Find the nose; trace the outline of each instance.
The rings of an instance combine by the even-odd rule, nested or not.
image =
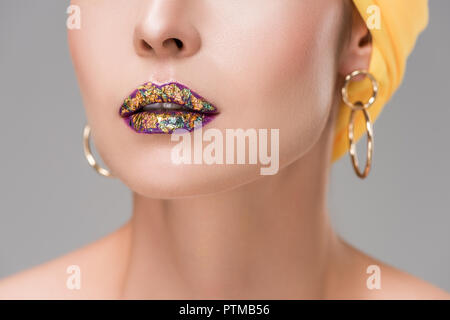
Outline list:
[[[134,33],[134,44],[137,54],[141,56],[155,56],[160,58],[175,57],[186,57],[195,54],[200,48],[201,44],[201,40],[199,32],[190,22],[190,16],[195,13],[189,10],[189,1],[183,0],[154,0],[152,1],[144,1],[143,7],[139,14]]]

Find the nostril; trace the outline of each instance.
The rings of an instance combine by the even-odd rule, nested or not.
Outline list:
[[[169,47],[171,42],[175,43],[175,45],[176,45],[178,49],[182,49],[183,47],[184,46],[182,41],[176,38],[171,38],[166,40],[165,40],[163,44],[164,47]]]
[[[183,51],[185,46],[183,42],[179,39],[175,38],[166,38],[162,43],[155,41],[152,47],[152,42],[142,38],[140,39],[136,39],[135,46],[138,53],[142,55],[153,54],[160,55],[164,55],[172,53],[175,53],[175,51]]]
[[[144,40],[142,40],[140,41],[141,45],[141,48],[145,50],[145,51],[147,50],[151,50],[152,48],[152,46]]]
[[[181,49],[183,46],[183,42],[180,40],[175,38],[174,40],[178,48]]]

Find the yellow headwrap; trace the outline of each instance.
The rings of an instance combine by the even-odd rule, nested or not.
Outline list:
[[[428,0],[353,0],[356,7],[366,22],[373,22],[379,8],[381,28],[370,28],[373,45],[373,50],[369,70],[379,82],[379,90],[377,100],[368,110],[373,124],[382,109],[402,81],[405,69],[406,61],[415,44],[417,37],[424,29],[428,22]],[[335,129],[335,137],[332,161],[337,160],[348,151],[349,147],[347,135],[347,128],[351,110],[346,104],[341,104]],[[354,101],[360,100],[366,102],[372,94],[372,87],[361,81],[350,87],[350,95]],[[357,141],[365,134],[365,119],[362,112],[358,112],[355,119],[354,135]]]

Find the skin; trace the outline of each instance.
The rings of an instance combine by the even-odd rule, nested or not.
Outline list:
[[[368,69],[372,49],[366,25],[349,2],[332,0],[229,0],[225,1],[181,0],[115,0],[113,6],[109,0],[77,0],[71,2],[82,8],[82,29],[68,32],[70,48],[95,146],[106,165],[133,193],[133,217],[124,226],[106,237],[57,259],[0,281],[0,298],[129,299],[449,299],[447,293],[358,251],[338,237],[330,226],[326,204],[334,126],[340,99],[339,91],[345,75],[357,69]],[[173,165],[170,160],[171,144],[169,135],[141,135],[129,129],[118,116],[118,107],[130,92],[145,81],[161,82],[177,81],[188,86],[220,108],[221,115],[205,128],[280,128],[280,172],[275,176],[260,176],[258,167],[249,165]],[[74,264],[80,266],[82,274],[82,290],[68,290],[66,268]],[[381,290],[369,290],[366,285],[368,265],[377,265],[381,268],[382,286]],[[178,38],[184,45],[180,49],[172,38]]]

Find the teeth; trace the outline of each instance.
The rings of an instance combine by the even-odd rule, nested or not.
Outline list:
[[[181,109],[181,106],[173,103],[155,103],[148,105],[141,109],[143,110],[140,111],[152,111],[160,109],[167,110],[176,110]]]

